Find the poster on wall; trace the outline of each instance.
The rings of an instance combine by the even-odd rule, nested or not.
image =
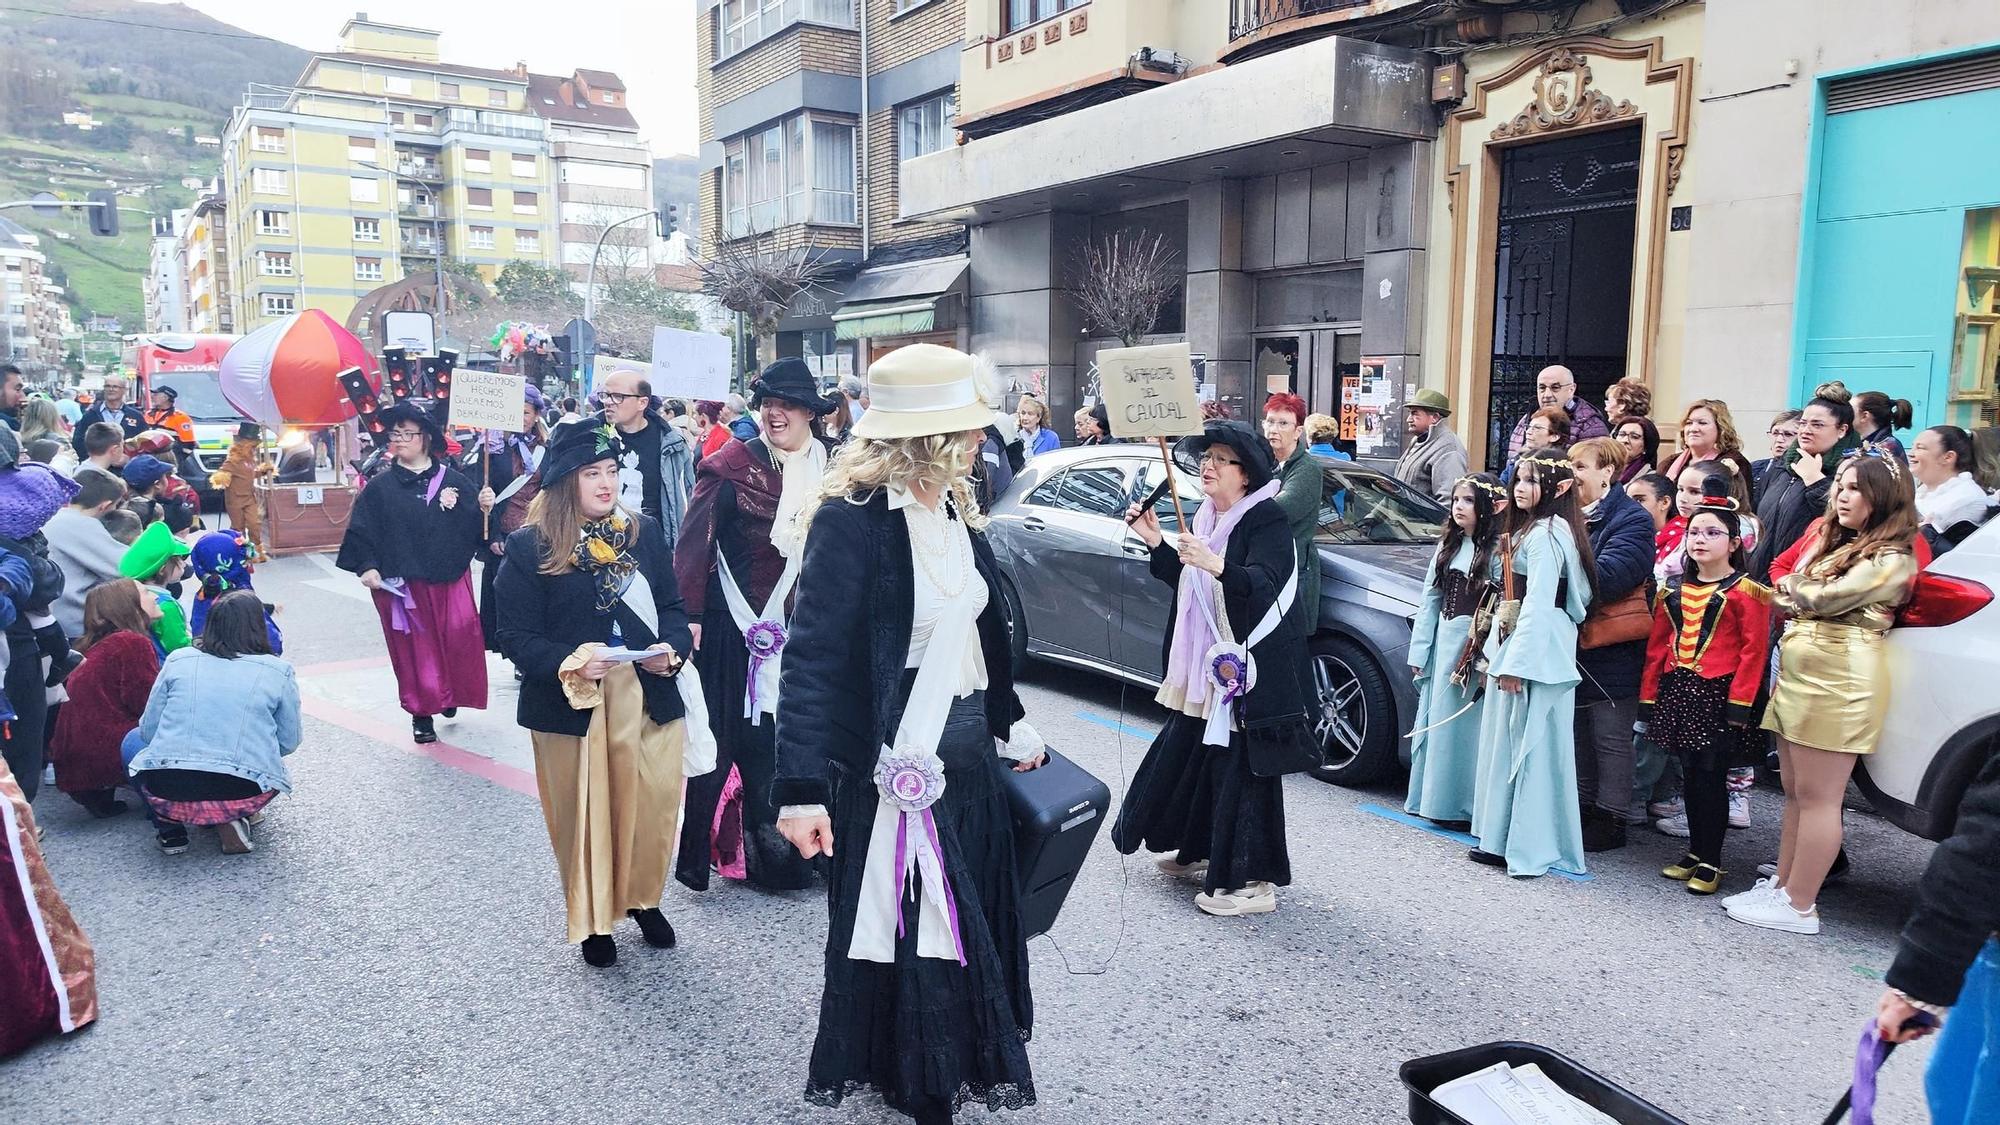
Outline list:
[[[1404,360],[1401,356],[1364,357],[1359,360],[1358,392],[1355,399],[1357,418],[1356,455],[1363,456],[1374,454],[1392,456],[1399,450],[1402,438],[1400,417],[1395,407],[1398,401],[1398,386],[1403,376]]]
[[[1358,441],[1359,419],[1359,400],[1361,380],[1359,376],[1343,376],[1341,382],[1340,407],[1340,440],[1348,442]]]

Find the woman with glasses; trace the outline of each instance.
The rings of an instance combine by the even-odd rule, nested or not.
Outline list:
[[[1784,459],[1796,443],[1798,435],[1798,422],[1803,412],[1797,410],[1787,410],[1776,416],[1766,431],[1770,441],[1770,456],[1751,462],[1752,471],[1751,482],[1756,495],[1763,495],[1767,478],[1774,468],[1782,467]]]
[[[1613,437],[1625,454],[1626,462],[1617,479],[1617,484],[1628,485],[1640,477],[1657,471],[1659,448],[1661,441],[1657,428],[1650,418],[1643,416],[1623,416],[1613,424]]]
[[[1751,556],[1749,574],[1762,583],[1771,580],[1773,560],[1797,543],[1816,518],[1824,514],[1834,478],[1847,451],[1860,446],[1854,431],[1855,415],[1845,383],[1832,381],[1819,385],[1797,421],[1797,445],[1769,470],[1766,486],[1756,495],[1756,516],[1763,533]]]
[[[481,512],[491,507],[493,496],[444,462],[445,437],[437,422],[421,409],[403,403],[381,412],[391,463],[371,479],[356,498],[336,560],[337,567],[355,573],[370,591],[379,615],[403,709],[410,714],[415,742],[436,743],[433,715],[455,716],[458,707],[485,708],[488,688],[481,629],[470,580],[470,559],[482,543]]]

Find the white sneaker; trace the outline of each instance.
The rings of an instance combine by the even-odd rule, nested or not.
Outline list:
[[[1774,889],[1772,893],[1745,903],[1730,904],[1725,907],[1726,913],[1734,920],[1757,927],[1806,935],[1814,935],[1820,933],[1820,921],[1815,905],[1802,912],[1794,907],[1786,894]]]
[[[1685,839],[1690,837],[1691,833],[1684,813],[1670,818],[1663,818],[1655,821],[1654,826],[1657,831],[1668,836]]]
[[[1169,877],[1198,882],[1202,880],[1209,865],[1207,860],[1200,860],[1187,864],[1182,864],[1175,861],[1170,854],[1159,858],[1156,862],[1157,869]]]
[[[1728,796],[1728,824],[1731,829],[1747,829],[1751,826],[1750,807],[1750,794],[1748,790],[1731,791]]]
[[[1768,896],[1777,890],[1775,875],[1775,865],[1764,865],[1773,868],[1763,878],[1759,878],[1750,889],[1727,897],[1721,900],[1720,905],[1726,909],[1736,903],[1748,903],[1758,898]]]
[[[1658,802],[1652,802],[1647,805],[1647,810],[1655,819],[1665,819],[1682,815],[1684,811],[1684,804],[1681,799],[1676,798],[1668,801]]]
[[[1195,903],[1203,912],[1216,916],[1233,916],[1274,912],[1277,904],[1275,887],[1267,882],[1254,882],[1236,891],[1218,894],[1200,893],[1195,896]]]
[[[244,854],[254,851],[254,843],[250,840],[247,824],[239,818],[216,826],[222,852],[226,854]]]
[[[1778,866],[1776,861],[1758,864],[1757,871],[1759,875],[1769,878],[1775,878]]]

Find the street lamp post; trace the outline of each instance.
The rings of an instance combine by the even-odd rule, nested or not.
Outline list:
[[[595,299],[594,276],[597,263],[603,244],[610,233],[620,226],[646,218],[659,216],[658,210],[648,210],[633,214],[606,225],[596,240],[586,271],[585,302],[583,320],[592,323],[595,309]],[[591,336],[592,352],[575,358],[581,370],[588,372],[591,368],[594,357],[594,332]],[[589,383],[586,379],[586,392]]]

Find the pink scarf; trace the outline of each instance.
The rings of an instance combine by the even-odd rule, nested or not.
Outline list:
[[[1156,700],[1169,707],[1195,716],[1205,714],[1205,704],[1213,683],[1204,662],[1208,652],[1220,639],[1212,624],[1224,615],[1212,602],[1219,596],[1219,583],[1205,572],[1187,565],[1180,575],[1176,597],[1176,616],[1166,675]],[[1192,533],[1215,554],[1225,555],[1229,535],[1243,516],[1255,505],[1278,494],[1281,482],[1275,477],[1264,486],[1242,498],[1226,512],[1218,513],[1211,499],[1204,499],[1192,521]]]

